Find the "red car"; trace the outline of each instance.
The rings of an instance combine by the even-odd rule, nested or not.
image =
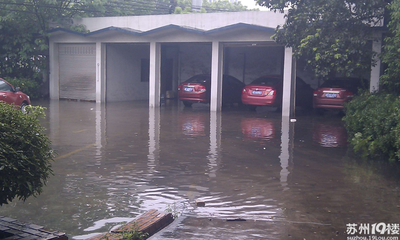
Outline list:
[[[344,103],[350,101],[353,97],[357,93],[359,88],[364,89],[368,89],[368,83],[365,79],[347,78],[336,78],[334,79],[330,79],[326,81],[318,88],[314,91],[313,98],[313,107],[320,110],[325,109],[344,109]]]
[[[178,97],[183,103],[185,107],[190,107],[194,103],[210,103],[211,77],[209,74],[202,74],[200,75],[196,75],[181,83],[178,87]],[[232,103],[241,103],[241,91],[245,84],[234,77],[229,75],[223,75],[222,100],[223,104]]]
[[[267,106],[280,107],[282,106],[283,78],[280,76],[263,76],[256,79],[252,82],[244,87],[242,91],[241,99],[243,104],[247,105],[251,110],[255,110],[257,106]],[[312,95],[313,89],[300,78],[298,76],[296,79],[296,106],[301,106],[305,108],[311,108],[312,104]]]
[[[0,78],[0,101],[3,101],[10,104],[13,104],[19,107],[24,113],[25,111],[25,107],[30,104],[30,100],[29,96],[22,92],[21,92],[19,87],[14,88],[11,84],[4,80],[4,79]]]

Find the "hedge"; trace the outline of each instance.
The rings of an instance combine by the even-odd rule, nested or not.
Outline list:
[[[396,95],[381,93],[374,94],[366,92],[356,97],[350,102],[345,105],[345,115],[343,119],[348,133],[349,142],[353,147],[356,152],[360,152],[365,156],[380,156],[391,161],[399,161],[400,157],[400,97]]]

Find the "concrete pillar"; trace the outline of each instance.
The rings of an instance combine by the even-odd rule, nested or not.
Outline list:
[[[161,47],[159,43],[155,42],[151,42],[150,45],[150,53],[149,86],[149,107],[153,108],[158,107],[160,107],[160,98],[161,88],[160,77],[161,55]]]
[[[294,111],[294,103],[293,105],[291,99],[292,92],[293,72],[293,65],[292,48],[285,48],[284,58],[284,62],[283,83],[283,87],[282,108],[282,116],[284,116],[291,117],[291,116]]]
[[[105,80],[106,82],[105,75],[105,65],[106,67],[105,62],[106,61],[105,54],[106,50],[105,45],[100,42],[96,42],[96,102],[98,103],[105,102]]]
[[[379,80],[381,72],[381,63],[380,59],[376,56],[374,60],[376,60],[376,65],[371,67],[370,82],[370,92],[374,92],[379,90]],[[378,56],[381,52],[382,44],[382,34],[380,31],[376,31],[374,35],[373,46],[372,44],[373,51],[377,53]]]
[[[212,48],[211,71],[211,84],[210,111],[221,111],[222,103],[222,91],[223,69],[223,48],[222,44],[217,41],[213,41],[212,44]]]
[[[49,46],[49,55],[50,63],[49,69],[50,73],[49,80],[49,91],[50,99],[59,99],[59,63],[58,61],[59,57],[59,53],[58,44],[54,43],[55,42],[50,41]]]

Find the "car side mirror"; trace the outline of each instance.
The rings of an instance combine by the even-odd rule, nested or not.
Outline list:
[[[15,90],[15,92],[19,92],[20,91],[20,87],[16,87]]]

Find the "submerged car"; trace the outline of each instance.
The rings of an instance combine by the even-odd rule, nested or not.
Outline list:
[[[321,86],[314,91],[313,98],[313,108],[320,111],[324,109],[338,109],[340,110],[344,108],[344,103],[349,101],[357,94],[359,89],[368,89],[368,83],[365,79],[349,78],[335,78],[326,80]]]
[[[19,87],[14,88],[11,84],[4,80],[4,79],[0,78],[0,101],[3,101],[9,104],[13,104],[18,107],[24,112],[25,112],[25,107],[30,104],[30,100],[29,96],[22,92],[21,92]]]
[[[178,87],[178,97],[183,103],[185,107],[191,107],[193,103],[210,103],[211,81],[211,75],[207,74],[199,74],[201,75],[196,75],[181,83]],[[229,75],[223,75],[222,94],[222,99],[223,105],[226,104],[241,103],[241,91],[245,84],[234,77]]]
[[[283,78],[280,76],[263,76],[256,79],[252,82],[243,88],[242,93],[241,99],[243,104],[247,105],[251,110],[255,110],[257,106],[269,106],[276,107],[280,108],[282,106],[283,84]],[[296,79],[296,106],[300,106],[304,108],[312,108],[312,95],[313,89],[300,78],[298,76]]]

